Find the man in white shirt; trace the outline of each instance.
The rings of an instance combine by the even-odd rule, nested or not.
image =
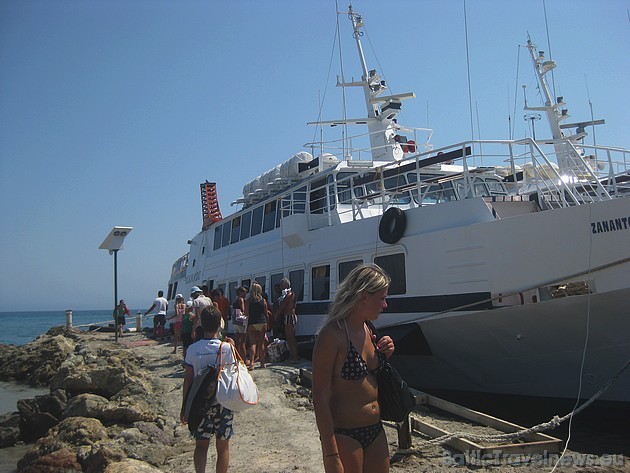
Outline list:
[[[200,324],[200,317],[201,313],[206,307],[210,307],[214,305],[212,299],[206,295],[207,290],[207,286],[202,286],[202,288],[195,286],[191,289],[191,297],[193,297],[193,336],[194,340],[200,340],[203,336],[203,330]]]
[[[163,291],[159,290],[157,294],[157,297],[154,301],[152,306],[145,312],[145,316],[147,315],[155,309],[156,310],[156,314],[153,319],[154,335],[156,341],[159,335],[161,341],[164,336],[164,329],[166,321],[166,317],[168,306],[168,302],[163,296]]]

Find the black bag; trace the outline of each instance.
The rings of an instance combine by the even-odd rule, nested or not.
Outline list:
[[[217,380],[219,372],[218,368],[212,365],[209,365],[200,370],[194,379],[187,393],[184,403],[185,408],[184,412],[184,416],[187,422],[188,428],[191,434],[195,432],[199,426],[205,414],[213,402],[216,396],[217,386]]]
[[[394,367],[385,359],[384,366],[377,372],[378,395],[378,399],[380,410],[380,416],[382,420],[398,422],[404,422],[409,414],[415,405],[415,398],[411,392],[407,384]],[[374,334],[377,340],[380,338],[378,332],[372,323],[367,321],[367,325]]]

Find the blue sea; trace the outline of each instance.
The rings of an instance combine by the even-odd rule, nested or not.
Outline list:
[[[5,344],[23,345],[32,341],[38,336],[45,333],[52,327],[66,325],[66,310],[56,311],[18,312],[0,312],[0,343]],[[112,309],[106,310],[86,310],[72,311],[72,326],[87,330],[90,325],[95,324],[101,325],[113,322]],[[130,311],[134,314],[138,311]],[[131,322],[128,317],[128,324]]]

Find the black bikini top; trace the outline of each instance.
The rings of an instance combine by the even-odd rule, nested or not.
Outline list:
[[[375,352],[378,360],[378,364],[377,368],[373,370],[369,370],[367,364],[361,355],[353,345],[349,335],[346,323],[344,319],[344,323],[348,345],[348,351],[341,370],[341,378],[347,380],[359,380],[364,378],[369,374],[375,374],[383,367],[385,359],[383,354],[378,351],[375,346]]]

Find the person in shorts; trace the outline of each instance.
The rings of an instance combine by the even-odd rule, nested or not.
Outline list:
[[[201,326],[204,330],[203,337],[188,347],[184,363],[185,373],[183,388],[183,398],[180,416],[182,423],[187,423],[184,415],[186,395],[192,384],[195,376],[201,369],[209,365],[216,366],[220,363],[223,367],[235,364],[230,343],[221,343],[218,334],[222,317],[220,311],[212,305],[203,310],[200,316]],[[193,434],[196,441],[193,457],[196,473],[205,472],[210,439],[215,436],[217,458],[216,472],[224,473],[228,471],[229,463],[229,441],[233,434],[233,412],[217,403],[215,399],[213,404],[209,406],[198,428]]]
[[[193,339],[192,335],[193,329],[193,319],[192,321],[193,312],[192,301],[186,301],[186,309],[183,318],[182,317],[181,335],[183,350],[183,355],[185,360],[188,347],[193,343]]]

